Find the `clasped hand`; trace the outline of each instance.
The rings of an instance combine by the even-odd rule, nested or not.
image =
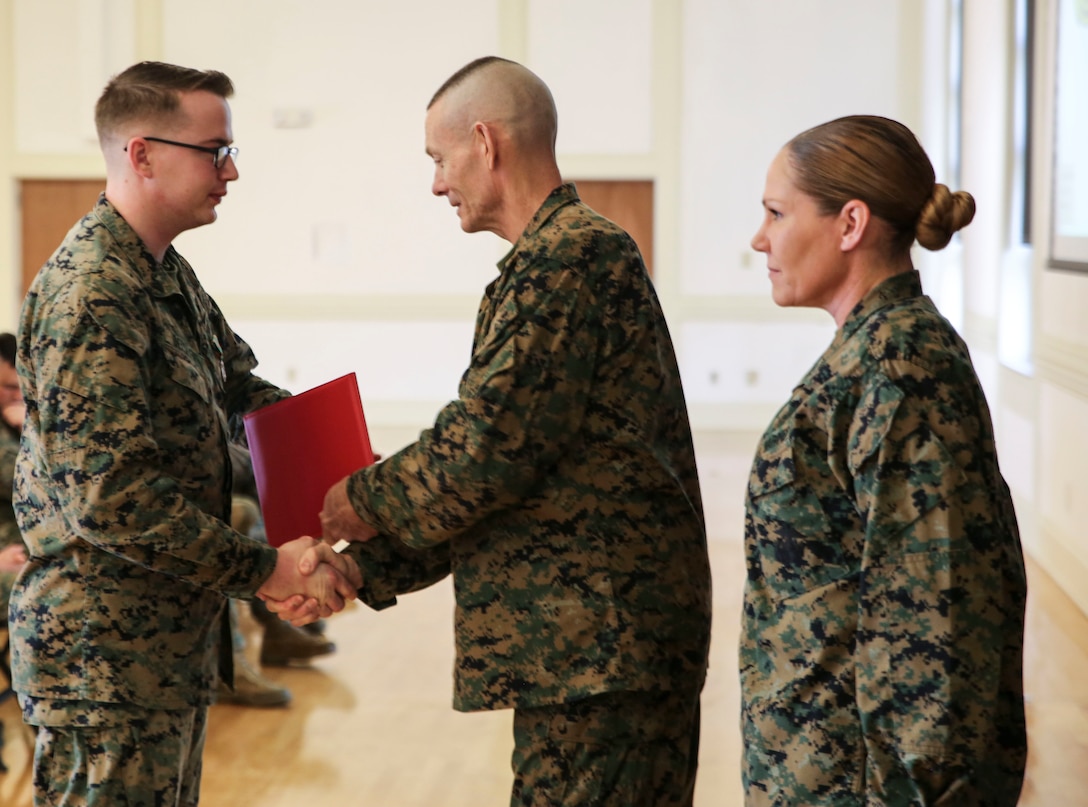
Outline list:
[[[347,489],[349,477],[345,477],[327,490],[320,516],[324,539],[334,543],[341,540],[352,542],[366,542],[378,534],[374,528],[361,519],[350,502]]]
[[[307,612],[313,614],[313,618],[326,617],[343,609],[347,601],[355,599],[362,582],[361,574],[354,560],[347,556],[335,552],[329,544],[308,536],[304,536],[277,547],[277,562],[274,571],[257,592],[259,598],[269,603],[291,600],[305,603]]]
[[[360,519],[351,504],[347,492],[348,476],[329,488],[320,515],[324,540],[332,544],[344,540],[350,542],[365,542],[376,536],[377,531]],[[318,600],[296,589],[283,596],[277,596],[271,590],[265,593],[258,592],[270,610],[297,627],[314,621],[325,614]],[[356,575],[360,576],[356,564],[347,555],[339,555],[332,551],[328,544],[323,544],[335,559],[349,562]],[[356,589],[362,586],[360,578]]]

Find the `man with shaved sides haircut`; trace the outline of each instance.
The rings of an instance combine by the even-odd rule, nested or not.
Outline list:
[[[221,674],[230,682],[232,654],[226,599],[305,593],[320,610],[340,610],[360,582],[356,566],[313,538],[300,538],[273,549],[231,528],[231,465],[227,443],[242,414],[290,394],[253,373],[257,362],[172,243],[182,232],[215,222],[229,185],[239,177],[229,101],[234,85],[224,73],[143,61],[113,76],[98,99],[95,118],[106,167],[106,190],[38,272],[21,310],[17,361],[26,412],[15,477],[14,508],[29,556],[11,595],[10,612],[13,682],[26,723],[38,728],[33,773],[34,807],[192,807],[198,803],[208,709]],[[302,575],[298,564],[318,562],[317,574]]]
[[[628,234],[581,203],[574,185],[562,181],[555,157],[556,111],[550,91],[536,75],[517,63],[488,56],[460,69],[434,94],[426,116],[426,150],[434,162],[433,194],[448,199],[466,232],[489,231],[512,243],[480,305],[472,354],[458,393],[417,441],[378,465],[359,470],[329,489],[323,514],[326,539],[348,539],[365,581],[359,597],[378,610],[395,604],[397,595],[422,588],[452,573],[456,595],[454,707],[461,711],[514,708],[513,805],[692,805],[698,752],[700,693],[705,680],[710,632],[711,586],[701,498],[685,400],[665,319],[638,249]],[[276,604],[282,615],[299,623],[310,618],[295,599]]]

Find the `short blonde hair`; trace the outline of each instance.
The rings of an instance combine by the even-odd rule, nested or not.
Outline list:
[[[113,77],[106,86],[96,104],[95,119],[99,140],[103,141],[123,125],[134,120],[171,118],[180,108],[179,92],[207,91],[228,99],[233,93],[233,83],[224,73],[213,70],[204,71],[161,62],[145,61],[132,66]]]

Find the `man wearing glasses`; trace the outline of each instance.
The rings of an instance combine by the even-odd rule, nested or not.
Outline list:
[[[233,84],[223,73],[144,61],[112,78],[96,105],[96,123],[108,173],[105,192],[40,271],[24,304],[19,333],[18,366],[27,409],[15,483],[15,510],[30,556],[10,600],[14,684],[27,723],[39,727],[34,769],[35,805],[197,805],[207,710],[216,690],[217,670],[230,676],[231,646],[224,606],[228,599],[305,593],[330,614],[354,596],[361,581],[354,563],[307,537],[274,549],[230,529],[231,488],[228,443],[232,419],[289,394],[252,373],[257,363],[249,346],[234,334],[190,267],[170,244],[181,232],[214,222],[230,182],[238,178],[229,104]],[[298,575],[302,557],[323,562],[315,579]]]

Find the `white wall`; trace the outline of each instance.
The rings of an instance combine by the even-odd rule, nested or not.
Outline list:
[[[793,136],[812,126],[848,114],[876,114],[900,119],[913,127],[914,112],[899,89],[911,76],[904,73],[898,35],[904,13],[900,3],[874,3],[863,0],[826,0],[822,2],[722,2],[718,0],[688,0],[684,4],[684,106],[682,123],[683,211],[681,230],[684,290],[687,294],[768,297],[768,283],[761,256],[753,254],[749,243],[762,217],[760,204],[767,167],[779,149]]]
[[[860,109],[910,120],[917,114],[908,68],[914,59],[908,3],[831,0],[818,10],[805,0],[782,3],[649,0],[493,0],[305,3],[300,0],[161,0],[151,3],[134,0],[3,0],[15,24],[8,37],[20,45],[12,82],[16,99],[15,169],[52,154],[63,176],[76,158],[88,173],[102,170],[89,122],[97,86],[143,48],[147,30],[155,30],[153,58],[225,70],[237,84],[232,106],[241,177],[231,188],[216,225],[185,233],[177,241],[241,334],[252,342],[270,377],[297,389],[349,368],[375,373],[374,346],[395,346],[396,356],[371,383],[377,424],[426,426],[425,417],[451,395],[468,350],[474,307],[507,244],[489,235],[464,236],[447,204],[428,194],[431,166],[421,147],[425,102],[445,77],[478,54],[497,53],[521,60],[550,82],[560,110],[559,160],[568,176],[647,177],[656,181],[656,277],[680,347],[696,420],[702,426],[760,428],[834,331],[829,318],[807,312],[781,312],[769,302],[766,275],[747,243],[757,223],[764,170],[780,144],[802,128]],[[76,43],[52,61],[57,40]]]
[[[977,197],[978,207],[974,221],[962,234],[965,257],[965,307],[977,341],[985,336],[988,348],[996,348],[996,321],[1001,255],[1008,240],[1007,229],[1008,193],[1007,189],[1009,98],[1007,82],[994,80],[995,76],[1006,78],[1008,71],[1011,14],[1009,2],[989,0],[964,0],[963,144],[962,185]]]
[[[567,177],[647,178],[655,181],[655,276],[679,350],[693,418],[699,428],[759,430],[830,339],[834,328],[824,312],[777,309],[770,300],[762,258],[750,250],[766,166],[782,143],[798,131],[842,114],[868,112],[899,118],[916,130],[944,179],[950,170],[948,0],[512,0],[322,0],[0,0],[0,177],[9,191],[19,178],[102,176],[102,162],[90,135],[93,98],[109,73],[135,58],[158,58],[228,71],[239,90],[232,104],[241,171],[215,225],[182,235],[178,243],[240,332],[252,342],[269,377],[296,390],[351,370],[358,371],[371,428],[408,440],[454,392],[468,354],[476,304],[507,244],[489,235],[464,236],[447,204],[429,195],[431,165],[423,152],[423,112],[432,92],[451,72],[476,56],[494,52],[525,62],[553,86],[560,112],[560,164]],[[1088,277],[1046,268],[1051,130],[1047,80],[1056,0],[1039,0],[1033,201],[1035,244],[1010,258],[1007,228],[1012,0],[964,0],[962,185],[977,196],[980,213],[959,247],[918,259],[938,301],[964,330],[990,398],[1003,463],[1033,552],[1088,611],[1088,557],[1082,509],[1088,382]],[[0,329],[15,325],[19,216],[12,193],[2,193],[0,214]],[[1005,329],[1031,327],[1027,356],[1015,364],[998,356]],[[1010,312],[1026,287],[1032,298],[1015,323]],[[1008,270],[1031,264],[1023,285],[1013,286]]]
[[[760,429],[834,335],[834,323],[824,312],[780,310],[771,303],[764,258],[749,245],[763,213],[760,205],[767,166],[786,141],[806,128],[849,113],[882,114],[916,125],[915,96],[918,41],[907,34],[917,28],[917,11],[910,3],[831,0],[822,3],[689,0],[683,4],[683,108],[680,122],[679,279],[681,294],[674,319],[693,419],[698,427]]]
[[[422,151],[425,104],[442,80],[473,57],[499,50],[496,0],[461,0],[456,4],[405,0],[395,3],[316,3],[297,0],[163,0],[163,60],[224,70],[238,88],[232,106],[236,141],[241,149],[240,180],[231,187],[219,224],[183,235],[179,245],[216,296],[259,294],[284,296],[442,294],[476,292],[494,274],[493,265],[501,253],[493,239],[463,237],[448,206],[428,195],[432,164]]]
[[[1034,235],[1034,392],[1032,419],[1037,438],[1035,446],[1038,472],[1035,491],[1035,552],[1045,567],[1082,609],[1088,612],[1088,531],[1084,527],[1084,508],[1088,492],[1084,464],[1088,449],[1088,274],[1054,270],[1047,265],[1050,226],[1052,211],[1050,187],[1052,169],[1053,107],[1052,76],[1058,0],[1037,0],[1038,16],[1036,44],[1040,57],[1033,117],[1036,148],[1032,156],[1034,176],[1032,228]]]

